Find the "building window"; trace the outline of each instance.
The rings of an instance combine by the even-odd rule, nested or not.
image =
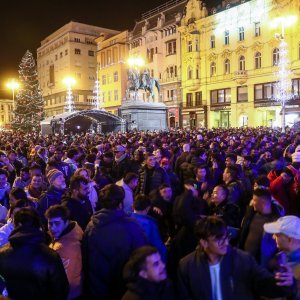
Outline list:
[[[114,101],[118,101],[118,90],[114,90]]]
[[[171,55],[176,54],[176,40],[174,40],[166,42],[166,55]]]
[[[80,38],[74,38],[75,43],[76,42],[80,42]]]
[[[88,56],[94,56],[94,51],[90,50],[88,52]]]
[[[215,37],[213,34],[210,38],[210,48],[213,48],[211,49],[215,48]]]
[[[81,53],[81,49],[75,48],[75,53],[76,55],[80,55]]]
[[[60,58],[64,57],[63,56],[63,52],[60,52]]]
[[[292,92],[293,96],[297,98],[298,99],[299,99],[300,93],[300,79],[292,79]]]
[[[239,27],[239,41],[244,41],[245,37],[244,31],[244,27]]]
[[[279,49],[277,48],[276,47],[273,51],[272,56],[272,60],[273,60],[272,64],[273,66],[277,66],[279,62]]]
[[[102,75],[102,84],[105,85],[106,83],[106,75]]]
[[[254,87],[254,99],[257,100],[270,100],[274,98],[275,90],[275,83],[273,82],[269,82],[271,83],[257,84]]]
[[[108,91],[108,102],[112,101],[111,100],[111,91]]]
[[[68,54],[68,49],[65,49],[65,56],[69,55]]]
[[[114,82],[117,82],[118,80],[118,72],[116,72],[118,71],[114,72]]]
[[[202,104],[202,92],[196,92],[195,95],[195,105],[197,106],[201,106]]]
[[[256,52],[255,57],[255,69],[260,69],[261,67],[261,54],[260,52]]]
[[[188,80],[191,80],[193,76],[192,72],[193,74],[193,70],[191,66],[189,66],[187,72],[187,76]]]
[[[230,74],[230,60],[228,59],[227,58],[224,62],[224,74]]]
[[[257,37],[261,35],[261,31],[260,22],[256,22],[255,24],[254,22],[254,31],[255,37]]]
[[[229,88],[226,89],[214,90],[211,91],[211,104],[224,104],[231,103],[231,89]]]
[[[192,41],[188,41],[187,44],[187,52],[192,52]]]
[[[224,43],[225,45],[229,45],[229,30],[226,30],[224,33]]]
[[[237,101],[240,102],[244,102],[248,101],[248,87],[246,86],[240,86],[242,87],[237,87]]]
[[[56,53],[55,58],[56,61],[58,59],[58,55]]]
[[[245,57],[244,56],[240,56],[239,61],[239,71],[244,71],[245,69]]]
[[[210,76],[215,76],[216,74],[216,63],[214,62],[212,62],[210,66]]]
[[[107,65],[110,65],[111,63],[111,50],[108,50],[107,53]]]
[[[50,85],[54,85],[55,83],[55,78],[54,65],[50,65],[49,70],[49,83]]]
[[[154,58],[154,48],[150,48],[152,49],[147,49],[147,55],[148,63],[149,63],[153,62]]]
[[[112,78],[111,74],[108,74],[107,77],[107,83],[110,84],[112,83]]]
[[[186,106],[188,107],[192,107],[193,105],[193,94],[191,93],[187,93],[186,96]]]

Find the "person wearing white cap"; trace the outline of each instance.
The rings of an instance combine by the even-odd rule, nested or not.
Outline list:
[[[300,218],[293,216],[286,216],[278,219],[276,222],[268,223],[264,224],[264,228],[265,232],[271,233],[276,241],[277,246],[279,250],[285,252],[287,256],[287,263],[292,269],[295,277],[297,281],[297,295],[296,299],[299,300],[300,298]]]

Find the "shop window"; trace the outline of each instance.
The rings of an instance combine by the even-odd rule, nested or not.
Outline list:
[[[244,102],[248,101],[248,87],[246,86],[240,86],[242,87],[237,87],[237,101],[240,102]]]

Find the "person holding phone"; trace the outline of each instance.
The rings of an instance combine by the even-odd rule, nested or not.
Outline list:
[[[297,281],[297,295],[296,299],[299,300],[300,298],[300,218],[295,216],[286,216],[281,218],[280,218],[275,222],[265,224],[264,227],[265,232],[271,233],[276,242],[278,248],[281,252],[278,253],[276,257],[280,268],[285,267],[286,264],[291,267],[293,271],[294,276]]]

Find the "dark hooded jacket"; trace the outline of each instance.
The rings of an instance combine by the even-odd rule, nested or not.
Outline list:
[[[85,277],[86,281],[85,286],[87,293],[89,299],[113,300],[120,299],[125,291],[125,286],[122,279],[122,271],[124,266],[131,254],[135,249],[147,244],[147,241],[142,229],[134,220],[130,218],[121,210],[100,209],[92,218],[85,231],[83,241],[83,258]]]
[[[173,287],[170,281],[166,280],[159,282],[153,282],[146,280],[140,277],[136,282],[127,284],[128,290],[122,298],[122,300],[175,300],[174,296]]]
[[[6,281],[7,290],[10,298],[16,300],[42,300],[60,300],[67,299],[69,287],[68,280],[61,260],[58,254],[47,246],[44,242],[44,234],[39,229],[23,226],[15,229],[11,234],[9,238],[10,243],[0,249],[0,273]]]

